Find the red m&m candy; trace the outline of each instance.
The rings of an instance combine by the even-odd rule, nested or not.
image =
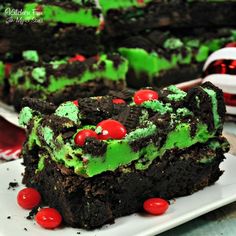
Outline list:
[[[44,228],[49,229],[53,229],[57,227],[61,224],[62,220],[62,216],[60,214],[56,209],[52,208],[43,208],[36,214],[35,219],[38,224]]]
[[[78,107],[79,105],[78,100],[75,100],[73,101],[74,105]]]
[[[140,4],[144,4],[144,0],[137,0],[137,3]]]
[[[138,91],[134,94],[134,102],[138,105],[142,104],[143,102],[153,100],[157,100],[158,98],[158,93],[155,91],[147,89],[143,89]]]
[[[37,206],[38,206],[41,201],[41,196],[39,192],[36,189],[32,188],[25,188],[21,190],[20,190],[17,196],[17,201],[20,206],[25,209],[32,209]]]
[[[36,13],[42,14],[43,12],[43,6],[39,5],[38,6],[37,5],[35,9]]]
[[[115,139],[122,139],[126,136],[127,132],[125,127],[119,122],[115,120],[109,119],[107,120],[102,121],[97,125],[97,129],[99,126],[102,130],[101,134],[98,135],[98,137],[100,140]]]
[[[126,102],[122,99],[117,98],[112,100],[113,104],[125,104]]]
[[[4,70],[6,78],[8,78],[10,75],[11,70],[12,66],[12,64],[8,63],[6,63],[5,66],[5,72]]]
[[[86,142],[86,138],[92,137],[97,139],[98,137],[97,133],[95,131],[87,129],[86,129],[79,131],[76,135],[74,139],[75,144],[81,147],[84,146],[85,142]]]
[[[165,200],[161,198],[151,198],[147,200],[146,200],[143,205],[144,210],[149,213],[155,215],[160,215],[164,213],[165,213],[169,206],[169,205],[168,201]]]
[[[69,59],[68,61],[71,62],[76,62],[77,61],[82,62],[86,60],[86,59],[83,55],[77,54],[76,56]]]

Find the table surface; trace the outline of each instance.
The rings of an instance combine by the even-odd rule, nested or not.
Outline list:
[[[158,236],[218,236],[236,236],[236,202],[230,204],[216,210],[208,213],[193,220],[177,227],[163,233]],[[224,133],[231,145],[231,149],[230,152],[236,156],[236,124],[229,123],[225,125]]]

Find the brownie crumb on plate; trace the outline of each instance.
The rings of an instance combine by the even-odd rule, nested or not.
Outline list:
[[[17,182],[10,182],[8,188],[8,190],[13,189],[11,190],[15,190],[15,187],[16,189],[19,185],[19,183]]]

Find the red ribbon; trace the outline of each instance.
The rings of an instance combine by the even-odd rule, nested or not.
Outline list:
[[[10,123],[6,120],[4,118],[0,117],[0,159],[7,160],[7,161],[17,159],[21,150],[23,144],[25,140],[25,131],[22,129]]]

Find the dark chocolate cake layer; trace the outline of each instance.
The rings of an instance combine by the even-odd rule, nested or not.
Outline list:
[[[51,26],[47,24],[30,24],[30,23],[22,25],[13,24],[7,25],[4,23],[0,23],[0,30],[1,34],[0,43],[0,59],[5,59],[5,54],[9,53],[13,55],[13,57],[18,57],[23,51],[31,49],[32,50],[36,50],[42,54],[45,54],[45,56],[51,56],[58,55],[62,57],[68,56],[72,56],[76,53],[80,53],[86,56],[92,56],[97,54],[100,49],[99,45],[100,45],[98,36],[96,34],[96,29],[92,28],[93,27],[87,28],[78,27],[73,25],[60,26],[62,25],[55,26]]]

